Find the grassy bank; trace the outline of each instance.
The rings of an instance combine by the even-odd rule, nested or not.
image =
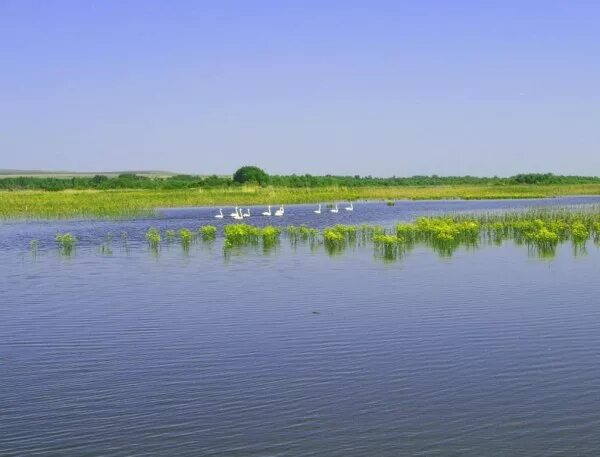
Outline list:
[[[241,187],[221,189],[163,190],[73,190],[55,192],[41,191],[0,191],[0,218],[57,218],[80,217],[116,217],[143,214],[159,207],[214,206],[309,203],[358,200],[437,199],[484,199],[539,198],[572,195],[600,195],[600,184],[578,184],[574,185],[528,185],[478,186],[468,185],[446,186],[350,187],[293,188],[281,187]]]

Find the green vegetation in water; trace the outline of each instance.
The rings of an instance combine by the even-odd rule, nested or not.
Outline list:
[[[350,247],[372,245],[377,256],[387,260],[396,260],[418,245],[427,247],[444,257],[452,256],[458,248],[473,249],[483,244],[500,245],[510,240],[518,246],[526,246],[529,252],[541,258],[553,257],[561,243],[571,242],[576,255],[586,253],[587,243],[590,239],[600,246],[600,210],[535,210],[524,212],[497,213],[478,215],[458,214],[435,217],[421,217],[412,222],[402,222],[390,228],[367,224],[359,225],[338,224],[321,230],[304,225],[288,227],[284,230],[274,226],[259,227],[243,223],[225,225],[223,247],[227,253],[233,248],[250,246],[261,247],[267,252],[279,245],[282,233],[286,234],[292,246],[306,242],[310,243],[311,250],[323,245],[329,254],[336,255]],[[186,228],[165,231],[166,241],[170,243],[179,240],[184,250],[189,253],[190,245],[200,238],[205,241],[215,241],[218,229],[210,224],[194,231]],[[72,255],[77,240],[71,233],[58,233],[56,240],[60,252],[66,255]],[[158,253],[162,241],[161,232],[156,228],[149,228],[145,236],[152,252]],[[112,234],[109,232],[101,248],[103,254],[112,254]],[[38,242],[34,239],[30,245],[31,251],[36,254]],[[121,237],[125,246],[129,237],[125,232]]]
[[[158,253],[160,247],[161,239],[160,231],[156,228],[150,228],[146,233],[146,239],[152,252],[156,254]]]
[[[30,249],[31,253],[34,258],[37,257],[38,252],[39,248],[39,240],[35,239],[30,241]]]
[[[217,228],[211,225],[208,225],[200,227],[199,232],[201,236],[203,241],[214,241],[216,238],[217,232]]]
[[[59,252],[63,255],[69,256],[73,254],[77,240],[72,234],[68,233],[58,233],[55,238],[59,249]]]
[[[165,237],[167,242],[170,243],[174,241],[176,237],[176,233],[175,230],[170,229],[166,229],[168,230],[165,230]]]
[[[184,252],[189,252],[189,250],[190,246],[195,239],[196,238],[196,234],[188,229],[187,228],[183,228],[179,230],[179,237],[181,241],[182,249],[183,247]]]
[[[323,237],[325,248],[329,254],[337,254],[343,251],[347,246],[356,242],[358,227],[350,225],[338,224],[331,227],[325,228],[323,231]]]
[[[282,232],[281,228],[272,226],[258,227],[242,223],[240,224],[233,224],[225,226],[224,231],[225,238],[224,245],[224,249],[230,249],[234,247],[255,246],[262,244],[264,249],[269,250],[279,244],[280,236]]]
[[[113,254],[112,247],[112,243],[113,237],[112,232],[109,232],[106,237],[105,241],[101,244],[100,249],[100,253],[104,255],[109,255],[109,256]]]

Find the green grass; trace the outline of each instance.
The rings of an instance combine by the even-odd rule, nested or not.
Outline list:
[[[485,199],[538,198],[571,195],[600,195],[600,184],[580,184],[576,185],[502,185],[410,186],[384,187],[334,187],[312,188],[262,187],[239,187],[228,189],[148,190],[70,190],[53,192],[47,191],[0,191],[0,218],[23,218],[27,219],[87,217],[115,218],[150,214],[157,208],[195,206],[222,206],[266,204],[284,204],[366,200],[394,201],[404,199]]]

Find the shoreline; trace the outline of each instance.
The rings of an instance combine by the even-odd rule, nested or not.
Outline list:
[[[158,209],[247,205],[309,204],[348,201],[408,201],[541,199],[567,197],[589,197],[600,196],[600,184],[581,184],[577,185],[560,185],[456,186],[426,186],[297,188],[247,187],[228,189],[151,190],[141,189],[40,191],[34,190],[0,191],[0,220],[27,219],[58,219],[84,217],[115,218],[147,214]]]

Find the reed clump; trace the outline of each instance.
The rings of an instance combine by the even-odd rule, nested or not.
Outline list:
[[[183,228],[179,230],[178,234],[181,241],[182,249],[183,247],[184,251],[189,251],[190,246],[195,239],[195,233],[186,228]]]
[[[55,235],[55,239],[58,245],[59,251],[61,254],[69,256],[74,252],[75,246],[77,241],[76,237],[69,233],[59,233]]]
[[[147,230],[146,235],[146,239],[149,245],[149,246],[153,252],[157,253],[160,246],[161,240],[161,236],[160,231],[156,228],[151,228]]]
[[[335,254],[342,252],[347,246],[356,242],[358,230],[356,226],[341,224],[335,224],[337,225],[323,229],[323,239],[325,247],[328,253]]]
[[[216,239],[217,229],[215,226],[209,225],[204,226],[200,227],[199,232],[203,241],[213,241]]]
[[[263,247],[268,248],[272,247],[278,243],[282,232],[281,228],[272,226],[258,227],[242,223],[240,224],[230,224],[225,226],[224,231],[225,238],[224,247],[227,248],[255,245],[262,243]]]
[[[391,234],[380,233],[373,236],[372,240],[374,244],[376,255],[382,258],[386,261],[395,261],[406,252],[406,246],[402,239],[399,236]]]
[[[319,234],[319,230],[317,229],[308,227],[305,225],[295,226],[291,225],[286,228],[286,233],[291,239],[298,240],[306,241],[311,239],[315,239]]]

